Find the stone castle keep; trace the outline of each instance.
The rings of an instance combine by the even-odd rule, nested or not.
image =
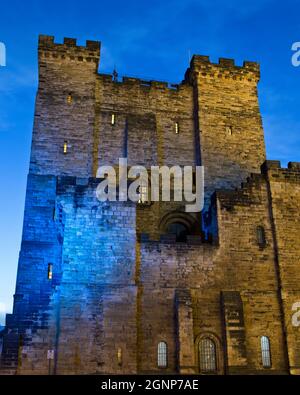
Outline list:
[[[64,44],[56,44],[52,36],[39,36],[39,83],[36,101],[30,165],[27,187],[23,232],[13,310],[6,318],[6,326],[2,334],[1,373],[35,374],[169,373],[222,374],[300,374],[300,326],[293,325],[294,304],[300,301],[300,163],[291,162],[283,169],[279,162],[266,160],[263,131],[256,87],[260,77],[259,64],[245,61],[243,66],[236,66],[232,59],[220,59],[218,64],[211,63],[208,57],[195,55],[181,83],[177,85],[126,77],[119,81],[111,75],[99,74],[100,42],[87,41],[86,46],[78,46],[75,39],[64,39]],[[201,213],[186,213],[182,202],[99,202],[95,196],[97,168],[101,165],[117,166],[120,157],[128,157],[128,165],[143,165],[149,169],[153,165],[203,165],[205,169],[205,207]]]

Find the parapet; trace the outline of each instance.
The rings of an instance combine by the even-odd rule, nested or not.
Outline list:
[[[226,78],[236,80],[246,80],[250,82],[258,82],[260,78],[260,67],[258,63],[249,61],[244,61],[242,66],[236,65],[234,59],[220,58],[218,63],[214,63],[210,62],[209,56],[199,55],[194,55],[190,63],[190,67],[188,70],[186,78],[188,77],[190,73],[197,72],[200,77],[215,78]]]
[[[288,164],[287,168],[285,168],[281,167],[281,162],[277,160],[267,160],[262,164],[261,169],[262,174],[266,174],[268,171],[273,170],[292,171],[300,172],[300,162],[288,162]]]
[[[190,86],[184,81],[179,84],[170,83],[165,81],[149,80],[145,80],[145,79],[127,76],[124,76],[117,81],[113,80],[113,76],[111,74],[107,74],[99,73],[98,77],[102,82],[107,83],[112,83],[120,85],[140,87],[141,89],[150,90],[156,90],[172,92],[178,92]]]
[[[296,170],[300,171],[300,162],[289,162],[288,165],[288,169],[295,170]]]
[[[261,172],[267,176],[270,180],[274,181],[278,181],[287,180],[290,182],[300,183],[300,162],[288,162],[287,168],[281,166],[280,161],[274,161],[266,160],[261,167]]]
[[[277,160],[266,160],[261,166],[261,170],[262,174],[266,174],[269,170],[274,169],[280,169],[281,167],[281,162]]]
[[[300,162],[289,162],[287,168],[281,166],[280,160],[266,160],[261,167],[261,173],[251,173],[247,180],[241,184],[241,187],[233,190],[220,189],[216,190],[211,199],[214,204],[215,197],[219,200],[222,208],[226,209],[227,211],[231,211],[236,205],[243,206],[250,206],[251,204],[255,204],[259,202],[259,194],[252,193],[252,190],[257,190],[261,184],[266,182],[266,180],[278,182],[284,182],[286,181],[298,184],[300,183]]]
[[[64,38],[62,43],[56,43],[54,40],[54,36],[40,35],[38,48],[39,52],[39,58],[58,59],[65,59],[86,62],[94,62],[98,65],[100,57],[100,51],[101,43],[98,41],[93,41],[87,40],[85,46],[81,46],[77,45],[77,40],[74,38]]]

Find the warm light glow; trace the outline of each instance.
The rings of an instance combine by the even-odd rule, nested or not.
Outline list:
[[[115,114],[112,114],[111,119],[111,124],[114,125],[115,123]]]
[[[121,367],[122,363],[122,349],[120,348],[118,348],[117,353],[117,357],[118,363]]]
[[[68,145],[66,140],[64,143],[63,151],[65,155],[66,154],[68,149]]]

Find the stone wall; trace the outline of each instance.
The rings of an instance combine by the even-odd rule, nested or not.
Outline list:
[[[87,41],[86,47],[77,46],[75,39],[65,39],[63,44],[54,44],[54,37],[40,36],[39,43],[39,83],[36,101],[30,164],[30,172],[37,174],[91,176],[95,109],[95,84],[100,54],[100,43]],[[63,154],[65,141],[67,145],[67,153]],[[67,100],[70,95],[70,102]]]
[[[236,66],[231,59],[220,59],[218,64],[211,63],[208,57],[195,55],[192,59],[190,68],[186,74],[186,79],[193,84],[195,93],[196,118],[198,122],[198,127],[201,155],[201,162],[205,167],[206,201],[208,205],[210,196],[216,188],[227,188],[231,189],[240,185],[251,172],[259,172],[260,166],[265,161],[265,149],[263,132],[257,94],[257,84],[260,78],[259,65],[253,62],[244,62],[242,67]]]

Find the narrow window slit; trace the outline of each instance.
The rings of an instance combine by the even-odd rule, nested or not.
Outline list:
[[[48,265],[48,273],[47,277],[48,275],[48,280],[52,280],[53,274],[53,266],[50,262]]]
[[[64,141],[63,152],[65,155],[68,151],[68,142],[66,141]]]
[[[119,348],[117,350],[117,361],[119,366],[122,366],[122,350],[123,349]]]

